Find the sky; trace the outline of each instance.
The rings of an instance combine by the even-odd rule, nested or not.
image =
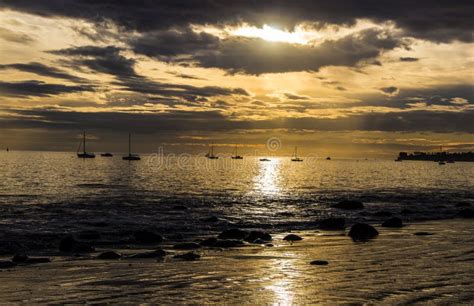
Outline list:
[[[470,1],[394,1],[354,0],[242,1],[207,0],[199,1],[169,0],[164,1],[62,0],[0,0],[0,148],[26,150],[74,151],[83,129],[87,132],[90,150],[122,152],[127,149],[128,132],[134,133],[134,149],[139,152],[155,152],[160,146],[170,151],[200,152],[213,142],[217,152],[230,151],[236,144],[243,153],[265,154],[267,139],[278,138],[282,148],[272,154],[290,154],[297,145],[301,155],[392,157],[400,151],[438,150],[459,151],[474,150],[474,58],[473,37],[474,3]]]

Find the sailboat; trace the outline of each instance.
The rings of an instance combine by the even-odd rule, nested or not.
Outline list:
[[[218,159],[218,156],[214,155],[213,146],[213,145],[212,143],[210,150],[206,155],[207,158],[210,159]]]
[[[237,154],[237,146],[235,146],[234,149],[234,153],[231,157],[232,159],[236,159],[241,160],[243,159],[243,157]]]
[[[113,157],[113,154],[108,152],[104,152],[106,153],[102,153],[101,156],[104,157]]]
[[[141,158],[136,154],[132,154],[131,151],[131,133],[129,133],[129,137],[128,156],[125,156],[121,158],[124,160],[132,161],[141,160]]]
[[[80,142],[77,152],[77,157],[80,158],[95,158],[95,154],[94,153],[90,153],[86,152],[86,135],[84,130],[83,134],[83,138],[82,143]],[[82,153],[79,152],[81,147],[81,143],[83,149]]]
[[[297,147],[295,147],[295,149],[293,157],[291,160],[291,161],[296,162],[301,162],[304,160],[300,158],[297,155]]]

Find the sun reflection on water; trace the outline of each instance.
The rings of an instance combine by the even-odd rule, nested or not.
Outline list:
[[[280,160],[276,158],[269,161],[260,163],[258,175],[254,179],[254,190],[264,195],[276,195],[280,193],[281,189],[279,185],[280,175]]]

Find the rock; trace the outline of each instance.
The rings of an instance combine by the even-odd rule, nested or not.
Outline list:
[[[312,265],[328,265],[329,263],[328,261],[324,260],[315,260],[310,263]]]
[[[187,210],[188,208],[186,206],[180,205],[176,205],[171,209],[176,210]]]
[[[327,218],[329,219],[324,219],[319,221],[319,223],[318,227],[323,230],[344,230],[345,228],[345,219],[343,218]]]
[[[107,251],[102,253],[97,256],[98,259],[107,260],[112,260],[119,259],[123,256],[122,255],[114,251]]]
[[[394,214],[388,211],[378,211],[379,212],[375,212],[373,215],[373,216],[380,217],[390,217]]]
[[[75,245],[74,252],[81,253],[88,253],[96,251],[94,250],[96,249],[92,246],[84,243],[79,243]]]
[[[267,242],[261,239],[257,239],[255,240],[251,243],[256,244],[264,244]]]
[[[433,233],[425,232],[415,232],[414,235],[419,236],[425,236],[434,235]]]
[[[184,260],[189,261],[193,261],[199,259],[201,256],[198,254],[192,253],[194,252],[188,252],[190,253],[180,254],[173,256],[173,258],[181,259]]]
[[[378,232],[375,228],[370,225],[362,223],[355,223],[351,228],[348,235],[355,241],[364,241],[375,238],[378,234]]]
[[[226,230],[219,234],[218,237],[220,239],[231,239],[242,240],[246,238],[247,234],[248,233],[239,229],[228,229],[230,230]]]
[[[460,203],[456,203],[455,207],[461,208],[462,207],[469,207],[471,206],[470,203],[464,202],[458,202]]]
[[[99,232],[95,231],[82,231],[84,232],[79,233],[78,238],[86,240],[98,240],[101,238],[101,234]]]
[[[158,244],[162,242],[163,240],[162,236],[159,235],[155,233],[145,230],[140,230],[142,231],[137,231],[133,234],[135,239],[138,243],[149,244]]]
[[[215,245],[215,244],[218,240],[216,238],[212,237],[210,238],[208,238],[200,242],[200,245],[203,246],[210,247]]]
[[[11,261],[0,261],[0,269],[5,269],[12,268],[16,266],[16,263],[15,263]]]
[[[218,240],[213,246],[213,247],[220,248],[230,248],[243,246],[244,243],[240,240],[231,239],[228,239],[224,240]]]
[[[188,250],[201,248],[201,245],[197,243],[193,242],[183,242],[185,243],[180,243],[173,246],[174,249]]]
[[[166,256],[166,252],[165,251],[161,249],[156,249],[158,250],[148,252],[138,253],[131,256],[128,258],[135,259],[140,259],[157,258],[162,258]]]
[[[251,231],[247,236],[245,239],[245,241],[252,243],[258,239],[265,242],[270,241],[272,240],[272,236],[269,234],[265,232],[259,231]]]
[[[364,207],[363,203],[358,201],[352,200],[344,200],[332,206],[332,207],[340,209],[349,210],[356,210],[363,209]]]
[[[299,241],[303,240],[303,238],[297,235],[293,234],[290,234],[288,235],[283,238],[283,240],[291,242],[298,241]]]
[[[16,263],[23,263],[27,261],[29,257],[25,254],[15,254],[12,259],[13,262]]]
[[[214,216],[210,216],[212,217],[205,218],[201,221],[209,223],[214,223],[219,221],[218,217]]]
[[[78,243],[73,236],[67,236],[61,240],[59,246],[59,250],[62,252],[72,252],[74,251],[76,246]]]
[[[267,244],[264,246],[270,247],[274,247],[274,245],[272,244]]]
[[[387,220],[382,223],[382,227],[396,228],[400,228],[403,227],[403,223],[401,219],[397,217],[394,217]]]
[[[469,208],[465,208],[467,209],[461,209],[463,210],[459,211],[457,215],[462,218],[474,218],[474,210]]]

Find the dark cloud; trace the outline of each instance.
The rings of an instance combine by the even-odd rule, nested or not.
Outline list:
[[[47,66],[43,64],[36,62],[25,63],[27,64],[18,63],[14,64],[0,65],[0,70],[10,69],[14,69],[20,71],[32,73],[42,76],[56,78],[80,83],[85,81],[84,79],[74,76],[60,69],[53,67]]]
[[[336,40],[326,41],[319,45],[313,46],[266,41],[258,38],[252,38],[234,37],[222,40],[217,45],[201,44],[192,44],[185,48],[181,48],[179,44],[189,35],[188,32],[173,32],[173,35],[180,37],[174,39],[178,44],[166,46],[165,50],[160,46],[161,38],[156,43],[153,39],[157,39],[157,35],[151,37],[148,43],[150,47],[146,51],[146,55],[178,63],[190,61],[201,67],[225,69],[231,73],[245,73],[250,74],[275,73],[299,71],[318,71],[321,67],[330,66],[355,66],[363,61],[370,60],[380,55],[383,51],[405,46],[404,41],[381,30],[369,29]],[[130,45],[135,52],[142,53],[143,49],[135,47],[133,40]],[[176,51],[169,53],[168,49]],[[167,31],[166,36],[170,35]]]
[[[19,32],[10,30],[6,28],[0,27],[0,38],[6,41],[16,43],[25,44],[29,44],[34,42],[35,40],[30,36],[26,34]]]
[[[418,58],[410,57],[400,57],[400,61],[405,62],[415,62],[420,60]]]
[[[287,99],[294,100],[307,100],[310,98],[307,96],[302,96],[290,93],[286,93],[284,94]]]
[[[399,91],[400,90],[396,87],[394,86],[391,86],[387,87],[380,88],[380,89],[382,92],[383,93],[390,96],[397,95]]]
[[[132,77],[138,77],[134,69],[135,60],[127,58],[120,54],[122,49],[112,46],[103,47],[93,46],[82,46],[80,47],[75,47],[59,50],[49,51],[50,53],[58,55],[68,56],[72,58],[70,62],[73,65],[86,67],[97,72],[109,74],[119,77],[125,78]]]
[[[32,96],[43,97],[62,94],[89,91],[93,91],[93,87],[89,85],[71,86],[59,84],[51,84],[35,80],[27,80],[29,81],[13,82],[6,82],[0,81],[0,93],[3,95],[15,97],[25,97]]]
[[[47,1],[27,0],[0,0],[0,6],[25,12],[53,17],[58,16],[84,19],[100,24],[106,21],[111,21],[128,30],[149,31],[186,26],[190,24],[232,24],[245,22],[256,25],[273,24],[290,28],[301,22],[316,22],[321,25],[330,24],[352,24],[357,19],[367,18],[378,22],[393,21],[404,30],[406,35],[440,42],[445,42],[455,40],[472,41],[472,15],[474,4],[469,0],[438,0],[434,3],[430,0],[396,0],[331,0],[305,0],[295,1],[277,0],[271,1],[237,0],[230,3],[225,0],[212,0],[194,1],[180,0],[144,1],[125,0],[121,1],[105,0],[51,0]]]

